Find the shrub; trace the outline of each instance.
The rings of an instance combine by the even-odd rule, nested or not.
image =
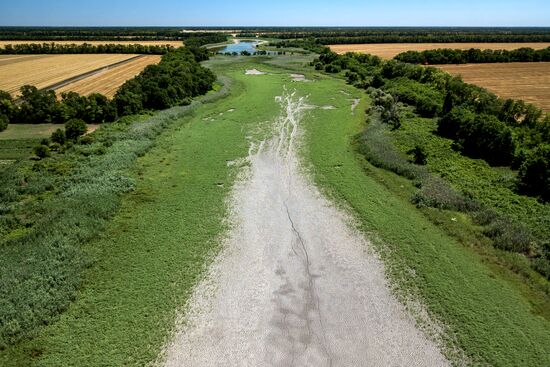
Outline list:
[[[41,159],[46,158],[51,156],[50,148],[46,145],[41,144],[36,146],[33,149],[35,155]]]
[[[94,142],[94,138],[88,135],[84,136],[82,136],[78,138],[78,143],[82,145],[89,145],[93,143]]]
[[[532,240],[532,236],[526,228],[505,218],[496,218],[492,223],[488,225],[484,232],[485,235],[493,240],[495,247],[503,250],[521,253],[528,253],[530,250]]]
[[[69,140],[75,141],[79,138],[78,137],[83,135],[87,132],[87,127],[86,123],[82,120],[78,119],[72,119],[65,124],[65,131],[66,139]]]
[[[65,143],[66,139],[65,131],[62,129],[58,129],[54,131],[51,136],[51,141],[58,144],[62,145]]]
[[[417,145],[412,149],[407,152],[407,154],[413,155],[412,162],[418,165],[426,165],[427,161],[427,155],[423,146]]]

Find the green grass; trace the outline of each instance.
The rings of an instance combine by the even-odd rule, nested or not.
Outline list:
[[[27,158],[32,155],[33,147],[40,143],[40,138],[24,138],[20,139],[0,139],[0,160],[16,160],[20,159]]]
[[[364,127],[364,115],[351,120],[343,115],[339,118],[307,120],[307,155],[312,163],[312,172],[317,184],[330,195],[350,208],[357,218],[363,231],[370,234],[385,261],[388,274],[400,289],[398,293],[406,297],[411,292],[423,301],[431,315],[447,325],[448,332],[445,342],[459,345],[472,360],[497,366],[541,366],[550,364],[550,356],[547,349],[550,344],[550,322],[536,314],[529,298],[519,290],[513,282],[502,276],[498,270],[486,265],[477,253],[461,244],[431,222],[415,207],[408,200],[408,195],[413,189],[408,181],[391,173],[373,167],[352,149],[352,140]],[[311,93],[329,93],[317,89]],[[364,103],[357,108],[361,111],[365,107]],[[451,222],[451,215],[444,220]],[[394,194],[402,190],[404,195]]]
[[[38,139],[50,136],[52,132],[59,128],[63,128],[63,125],[55,124],[9,124],[7,129],[1,132],[0,133],[0,140],[34,139]]]

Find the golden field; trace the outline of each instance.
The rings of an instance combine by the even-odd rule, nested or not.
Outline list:
[[[468,49],[475,48],[483,50],[487,49],[498,50],[512,50],[525,47],[529,47],[535,49],[541,49],[550,47],[550,43],[394,43],[392,44],[353,44],[331,45],[329,46],[331,50],[339,54],[343,54],[347,52],[356,52],[373,54],[385,59],[391,59],[401,53],[408,51],[420,51],[444,48],[457,49]]]
[[[76,92],[82,95],[88,95],[92,93],[100,93],[110,98],[112,98],[121,85],[126,81],[132,78],[141,72],[146,66],[160,62],[161,56],[157,55],[147,55],[124,64],[113,67],[75,82],[69,84],[56,90],[59,93],[71,91]]]
[[[18,95],[20,87],[24,85],[33,85],[40,89],[45,88],[68,79],[115,63],[133,58],[138,55],[127,54],[123,55],[117,54],[79,54],[77,55],[20,55],[0,56],[0,89],[8,92],[14,96]]]
[[[526,63],[505,63],[450,65],[437,65],[437,67],[446,71],[454,75],[460,75],[465,82],[477,85],[485,88],[504,98],[520,99],[532,103],[550,113],[550,62],[528,62]]]
[[[175,41],[171,40],[161,41],[153,40],[155,41],[141,41],[137,40],[133,41],[132,40],[124,41],[80,41],[76,40],[62,41],[54,41],[32,40],[22,40],[20,41],[15,40],[11,41],[0,41],[0,48],[2,48],[6,45],[11,44],[11,45],[22,44],[40,44],[45,43],[68,44],[83,44],[85,43],[93,45],[115,44],[128,45],[138,44],[146,46],[160,45],[158,46],[169,45],[175,47],[180,47],[183,45],[183,41]]]

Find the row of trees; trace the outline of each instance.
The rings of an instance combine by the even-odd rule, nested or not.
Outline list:
[[[380,43],[411,43],[434,42],[550,42],[550,29],[546,28],[475,28],[453,27],[368,27],[366,28],[306,28],[269,33],[261,32],[262,37],[285,39],[308,39],[324,45],[335,44]]]
[[[119,117],[137,113],[143,110],[157,110],[189,103],[190,99],[196,96],[204,94],[211,89],[216,77],[210,70],[203,67],[198,63],[205,58],[203,50],[198,50],[194,53],[195,48],[181,48],[164,54],[158,65],[150,65],[136,77],[126,82],[118,91],[112,100],[108,100],[105,96],[96,93],[88,96],[81,96],[73,92],[63,93],[59,100],[53,90],[39,90],[33,86],[22,86],[21,95],[16,103],[9,93],[0,91],[0,129],[6,127],[8,123],[25,123],[29,124],[46,123],[56,123],[63,124],[74,119],[78,119],[88,123],[99,123],[115,121]]]
[[[213,34],[209,32],[203,32],[183,33],[181,28],[167,27],[0,27],[0,40],[99,40],[103,41],[108,40],[114,41],[131,39],[134,40],[183,40],[192,37],[201,37]]]
[[[85,43],[81,44],[60,44],[52,42],[53,43],[31,44],[7,44],[4,48],[0,48],[0,55],[35,54],[152,54],[161,55],[174,50],[174,47],[167,45],[147,45],[133,44],[129,45],[121,44],[116,44],[94,45]]]
[[[420,64],[455,64],[478,63],[496,63],[519,62],[537,62],[550,61],[550,47],[537,50],[530,48],[521,48],[514,50],[482,50],[473,48],[468,50],[450,49],[442,49],[418,51],[408,51],[395,56],[395,60],[409,63]]]

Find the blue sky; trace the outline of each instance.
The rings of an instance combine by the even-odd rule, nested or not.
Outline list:
[[[426,0],[422,1],[414,0],[334,0],[330,1],[322,0],[232,1],[210,0],[95,0],[91,1],[65,0],[1,0],[0,5],[0,25],[71,26],[106,26],[123,25],[132,26],[143,25],[212,26],[249,25],[314,26],[318,25],[335,26],[492,26],[550,26],[550,0]]]

